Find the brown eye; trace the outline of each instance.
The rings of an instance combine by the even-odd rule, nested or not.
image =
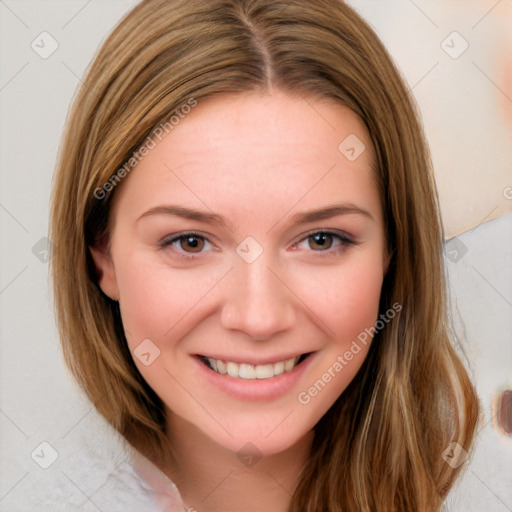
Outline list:
[[[208,245],[211,245],[207,238],[199,234],[192,232],[166,237],[158,243],[162,249],[171,248],[178,258],[189,259],[198,258],[208,251]]]
[[[315,231],[304,237],[297,245],[299,248],[309,252],[317,253],[316,257],[327,257],[340,255],[352,245],[356,245],[359,244],[343,232]]]
[[[180,238],[180,247],[187,252],[201,252],[205,244],[203,238],[199,236],[193,235],[186,235],[181,237]]]
[[[325,250],[331,248],[333,244],[333,235],[328,233],[324,233],[320,232],[315,234],[308,237],[310,241],[309,246],[311,249],[318,250],[316,249]]]

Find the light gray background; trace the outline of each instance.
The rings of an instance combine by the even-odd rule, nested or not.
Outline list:
[[[0,1],[0,137],[1,175],[0,210],[1,243],[0,256],[1,359],[0,364],[0,510],[4,512],[72,510],[89,511],[136,510],[134,499],[122,499],[124,457],[118,440],[71,380],[63,364],[53,317],[44,249],[52,175],[65,117],[80,79],[100,43],[135,2],[122,0],[64,1]],[[448,242],[446,251],[452,302],[485,415],[480,427],[474,456],[466,462],[465,474],[449,500],[448,509],[455,512],[512,511],[512,439],[499,434],[493,425],[493,399],[500,390],[512,387],[511,371],[512,353],[512,213],[495,215],[510,208],[511,201],[505,189],[512,184],[505,130],[497,134],[495,124],[492,151],[485,136],[486,126],[473,126],[471,113],[480,100],[479,89],[470,94],[460,83],[462,100],[456,97],[452,83],[448,90],[443,81],[451,66],[459,66],[461,61],[443,54],[442,40],[454,30],[464,34],[472,47],[479,45],[476,34],[472,41],[469,28],[478,21],[480,30],[498,21],[500,7],[511,0],[470,2],[472,20],[450,18],[451,25],[441,22],[442,2],[374,0],[350,2],[372,23],[409,79],[425,118],[438,178],[445,183],[443,214],[448,223],[452,195],[474,214],[473,202],[480,192],[486,192],[485,213],[468,221],[472,228]],[[444,132],[443,149],[433,132],[444,129],[435,122],[449,117],[449,111],[432,111],[431,94],[440,99],[436,108],[456,100],[459,114],[467,126]],[[463,153],[468,178],[462,183],[447,178],[446,158],[451,150]],[[45,60],[30,47],[44,30],[58,42],[58,49]],[[40,443],[47,441],[56,452],[58,459],[46,470],[36,463]],[[457,232],[465,221],[450,224],[449,234]],[[491,94],[498,93],[492,79],[485,84]],[[117,508],[107,505],[112,495],[119,496]],[[460,113],[461,105],[468,107],[465,119]],[[113,475],[121,487],[110,486]],[[473,70],[472,82],[477,81],[478,72]],[[474,139],[474,133],[482,133],[483,139]],[[62,508],[49,504],[56,501],[62,503]],[[425,55],[434,51],[434,61]],[[45,449],[46,462],[52,450]],[[429,35],[420,41],[417,34]],[[482,190],[482,178],[488,188]]]

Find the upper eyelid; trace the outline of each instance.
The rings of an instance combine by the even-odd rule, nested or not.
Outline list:
[[[304,241],[313,235],[322,233],[324,234],[337,236],[343,242],[357,245],[358,243],[351,235],[343,231],[330,228],[323,229],[317,229],[311,230],[304,234],[292,244],[295,245]],[[188,236],[195,236],[203,239],[212,244],[208,236],[197,231],[187,231],[178,233],[164,237],[159,244],[163,247],[173,244],[181,239],[185,238]],[[194,255],[195,254],[201,254],[202,251],[198,253],[188,253],[184,252],[184,254]],[[315,252],[329,252],[327,251],[312,251]]]
[[[345,237],[352,240],[354,237],[348,233],[342,230],[338,230],[333,228],[321,228],[319,229],[314,229],[309,231],[304,234],[300,235],[301,237],[295,243],[303,240],[315,234],[321,233],[337,235],[341,237]],[[188,236],[195,236],[203,238],[209,241],[210,235],[202,233],[198,231],[183,231],[185,232],[180,232],[170,235],[168,235],[162,238],[162,242],[169,241],[174,241],[180,238]]]
[[[327,228],[323,229],[316,229],[309,231],[305,234],[300,236],[302,237],[295,243],[297,243],[315,234],[321,233],[335,235],[348,240],[355,242],[355,238],[351,235],[342,230],[339,230],[331,228]]]
[[[192,236],[193,237],[201,238],[213,245],[213,244],[210,240],[209,236],[193,231],[189,231],[166,236],[160,240],[159,245],[162,247],[173,244],[181,239]]]

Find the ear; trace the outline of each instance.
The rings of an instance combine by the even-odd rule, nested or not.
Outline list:
[[[110,253],[110,249],[105,239],[93,246],[89,246],[89,250],[95,266],[97,281],[103,293],[113,300],[118,301],[120,296],[116,277],[114,264]]]

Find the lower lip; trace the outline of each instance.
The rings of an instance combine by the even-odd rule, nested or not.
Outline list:
[[[208,383],[223,392],[235,398],[246,401],[267,401],[278,398],[286,394],[297,384],[301,377],[311,364],[316,354],[312,353],[303,361],[292,370],[284,373],[278,376],[266,379],[257,379],[249,380],[231,377],[226,374],[220,374],[209,368],[196,356],[193,357],[201,376],[206,379]]]

